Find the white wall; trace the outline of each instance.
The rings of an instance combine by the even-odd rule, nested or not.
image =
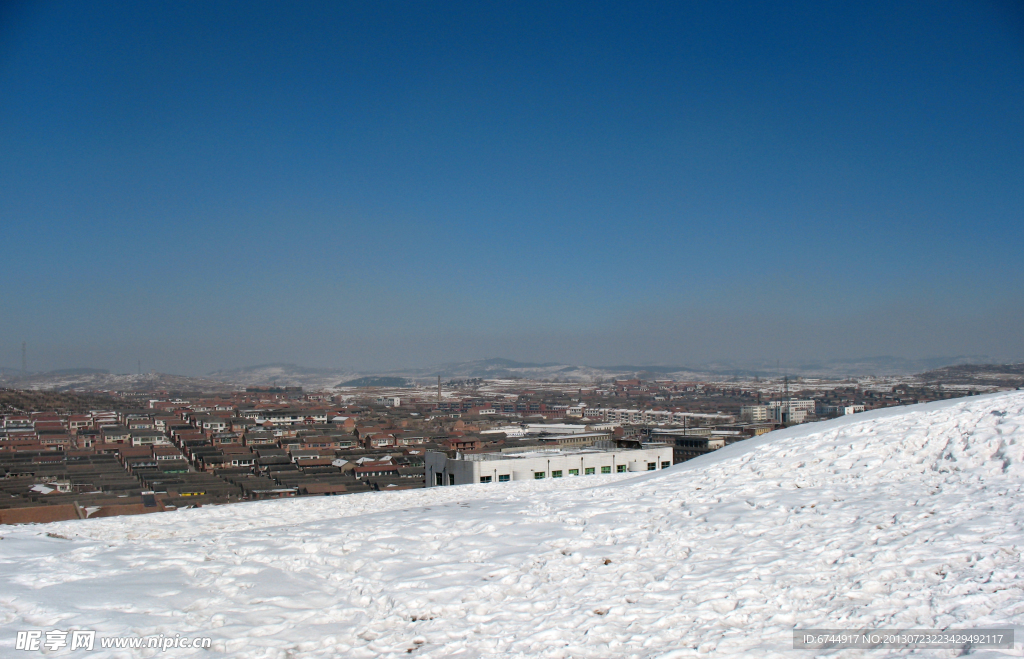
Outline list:
[[[562,471],[561,477],[571,477],[570,470],[577,469],[580,475],[586,475],[586,468],[593,468],[596,476],[602,473],[602,467],[610,467],[610,473],[617,473],[620,465],[625,466],[628,472],[630,463],[639,463],[642,471],[646,471],[648,463],[654,463],[659,470],[666,461],[670,466],[673,460],[671,446],[631,450],[566,452],[552,451],[547,456],[540,451],[523,457],[494,460],[462,460],[448,459],[444,453],[427,451],[425,462],[427,487],[437,486],[435,474],[441,474],[443,485],[449,484],[449,476],[454,476],[454,485],[481,483],[480,478],[490,476],[493,483],[501,482],[499,476],[508,476],[509,480],[536,479],[536,473],[543,473],[545,479],[555,477],[552,472]]]

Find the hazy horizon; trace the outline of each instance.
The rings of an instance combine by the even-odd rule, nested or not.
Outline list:
[[[719,360],[700,363],[641,362],[625,364],[571,363],[562,361],[536,362],[513,360],[503,357],[493,357],[476,360],[439,362],[429,364],[407,365],[395,368],[355,368],[343,366],[318,366],[289,362],[256,363],[203,372],[163,371],[156,369],[142,369],[145,374],[155,373],[195,378],[228,376],[234,373],[243,374],[266,369],[280,369],[286,372],[376,374],[425,372],[418,375],[433,378],[432,370],[436,368],[440,374],[444,369],[483,364],[513,368],[537,368],[557,366],[585,368],[612,371],[617,369],[641,371],[646,368],[658,370],[668,369],[716,372],[725,374],[732,370],[744,374],[758,373],[764,376],[796,375],[833,370],[838,377],[840,365],[859,365],[850,375],[865,375],[864,368],[870,365],[878,366],[883,373],[899,372],[907,374],[962,364],[1024,364],[1022,357],[1001,359],[985,355],[934,356],[916,359],[909,359],[885,355],[876,355],[833,360],[796,360],[788,362]],[[71,366],[46,370],[28,371],[29,376],[86,374],[91,372],[115,375],[135,375],[137,370],[120,371],[94,366]],[[20,368],[0,365],[0,374],[16,378],[22,375]]]
[[[404,3],[382,6],[214,2],[190,4],[103,2],[4,3],[0,12],[0,204],[6,250],[0,290],[0,365],[19,370],[23,340],[33,372],[82,367],[197,375],[271,361],[376,372],[495,357],[572,364],[790,363],[887,355],[909,359],[973,354],[1010,362],[1024,355],[1024,8],[1007,2],[722,4]]]

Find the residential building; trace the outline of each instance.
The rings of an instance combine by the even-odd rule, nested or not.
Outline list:
[[[761,423],[766,422],[772,417],[768,405],[754,405],[750,406],[741,406],[740,416],[743,421],[747,423]]]

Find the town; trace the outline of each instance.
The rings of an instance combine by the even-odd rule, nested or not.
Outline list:
[[[93,392],[86,394],[54,394],[3,390],[0,423],[0,523],[28,523],[155,512],[260,499],[389,491],[414,488],[621,473],[661,469],[776,429],[875,409],[979,393],[979,387],[955,387],[880,379],[840,382],[795,378],[723,383],[625,379],[590,385],[478,378],[399,388],[343,387],[330,391],[304,392],[301,387],[252,387],[232,393],[172,392]]]

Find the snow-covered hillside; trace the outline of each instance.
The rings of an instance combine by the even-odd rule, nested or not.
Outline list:
[[[668,470],[633,478],[591,477],[247,504],[161,514],[0,529],[0,655],[30,656],[13,650],[17,630],[94,629],[101,635],[213,636],[213,650],[143,651],[139,656],[264,657],[578,657],[815,656],[791,650],[793,627],[884,628],[1016,626],[1018,643],[1008,656],[1020,656],[1024,634],[1024,494],[1024,394],[1010,393],[897,409],[795,428],[736,445]],[[885,652],[848,651],[840,656],[883,656]],[[934,651],[924,656],[955,656],[953,651]]]

